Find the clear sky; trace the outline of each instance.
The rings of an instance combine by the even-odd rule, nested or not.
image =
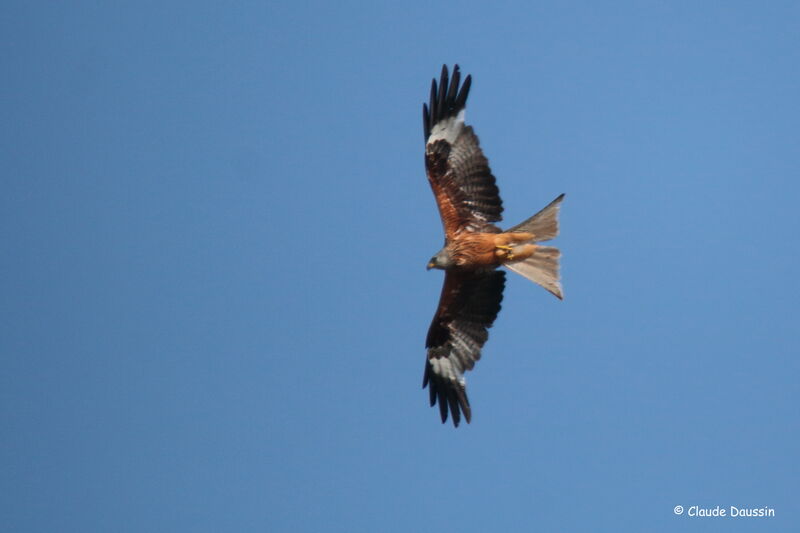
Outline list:
[[[800,353],[800,8],[796,2],[135,2],[4,3],[0,11],[0,161],[0,313],[0,530],[17,532],[416,531],[797,531],[800,526],[799,395]],[[564,302],[511,273],[502,310],[478,366],[467,375],[473,424],[443,427],[421,388],[425,335],[439,295],[443,273],[424,269],[443,241],[440,222],[423,170],[421,106],[443,63],[457,63],[474,78],[466,115],[481,139],[505,200],[505,225],[513,225],[563,192],[562,231]],[[774,518],[690,518],[691,507],[774,507]]]

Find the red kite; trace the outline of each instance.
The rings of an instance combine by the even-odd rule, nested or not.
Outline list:
[[[454,426],[459,426],[462,412],[468,424],[471,419],[471,409],[466,393],[464,372],[473,368],[488,337],[488,331],[500,311],[506,274],[496,268],[504,266],[540,285],[560,299],[563,295],[559,279],[560,252],[557,248],[535,244],[558,236],[558,214],[563,194],[530,218],[504,232],[492,223],[500,221],[503,208],[496,183],[473,128],[464,124],[465,106],[471,83],[471,76],[467,75],[461,87],[459,66],[454,66],[452,80],[448,80],[448,68],[444,65],[438,89],[436,79],[432,83],[429,107],[423,103],[423,120],[425,140],[425,162],[428,179],[437,202],[445,233],[445,246],[428,262],[428,267],[445,270],[444,283],[438,307],[429,329],[426,342],[427,356],[422,387],[430,386],[430,403],[433,407],[438,401],[442,423],[446,422],[449,408]]]

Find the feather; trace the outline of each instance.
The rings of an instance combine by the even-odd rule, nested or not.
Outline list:
[[[550,292],[558,298],[563,300],[563,291],[560,281],[559,262],[561,254],[558,248],[547,246],[538,246],[533,255],[526,259],[515,262],[509,262],[504,264],[507,268],[538,284]]]
[[[432,321],[426,341],[427,355],[422,387],[430,387],[431,407],[438,402],[442,421],[446,421],[449,408],[454,425],[458,427],[462,412],[468,424],[471,419],[471,410],[465,388],[463,372],[472,368],[481,355],[481,350],[488,338],[488,330],[493,324],[500,310],[505,282],[505,272],[492,270],[473,272],[463,272],[447,271],[439,304]]]
[[[558,217],[561,203],[566,195],[561,194],[549,204],[534,215],[517,225],[508,230],[510,232],[524,232],[531,233],[535,235],[533,242],[541,242],[553,239],[559,234],[559,228]]]

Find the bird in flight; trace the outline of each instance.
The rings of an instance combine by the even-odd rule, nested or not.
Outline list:
[[[427,354],[422,388],[429,387],[431,407],[438,402],[442,423],[446,422],[449,410],[454,426],[459,426],[462,414],[469,424],[472,410],[466,393],[464,372],[473,368],[500,309],[505,283],[505,272],[496,269],[502,265],[542,286],[558,298],[563,298],[559,274],[560,252],[558,248],[536,244],[558,236],[558,214],[563,194],[530,218],[505,231],[493,224],[501,221],[503,208],[496,182],[473,128],[464,122],[466,100],[471,86],[471,75],[460,84],[460,67],[454,65],[452,80],[444,64],[439,84],[433,79],[429,104],[423,104],[423,119],[425,142],[425,163],[428,179],[437,203],[445,234],[445,246],[432,257],[427,267],[446,271],[439,303],[427,335],[426,344]]]

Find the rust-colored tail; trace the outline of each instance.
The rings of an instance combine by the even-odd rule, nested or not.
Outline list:
[[[528,219],[506,231],[511,232],[526,232],[535,234],[534,242],[540,242],[550,240],[556,237],[559,232],[559,228],[558,217],[560,206],[566,194],[561,194],[544,208]]]
[[[536,250],[529,258],[518,261],[504,262],[504,266],[517,273],[538,284],[553,294],[559,299],[563,299],[563,292],[560,282],[559,265],[559,261],[561,254],[558,248],[547,246],[537,246]]]
[[[504,263],[506,267],[515,272],[540,285],[560,299],[563,299],[563,292],[560,281],[559,262],[561,254],[558,248],[549,246],[537,246],[533,254],[529,257],[521,260]],[[558,216],[561,203],[566,195],[562,194],[543,209],[528,219],[507,231],[512,232],[522,232],[530,233],[535,236],[530,242],[541,242],[555,238],[559,232]]]

